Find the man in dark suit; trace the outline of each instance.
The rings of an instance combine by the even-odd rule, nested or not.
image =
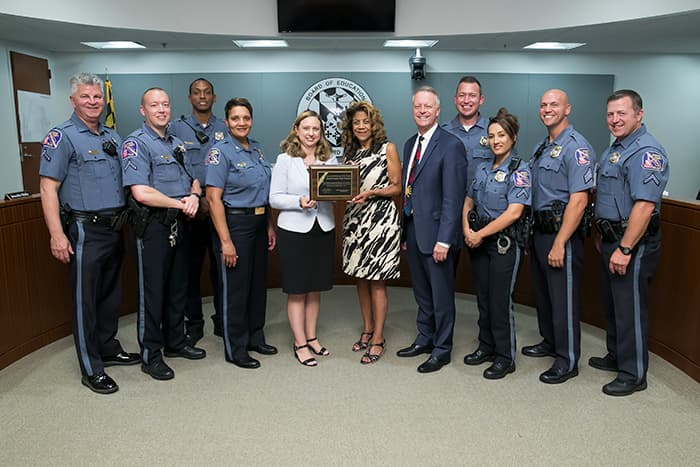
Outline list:
[[[403,158],[403,226],[404,244],[411,273],[413,290],[418,307],[417,326],[418,334],[412,345],[397,352],[398,357],[410,357],[429,353],[431,357],[417,368],[421,374],[437,371],[450,362],[455,314],[454,287],[454,261],[461,243],[461,210],[466,190],[467,166],[465,148],[459,138],[438,127],[438,118],[440,110],[439,97],[433,88],[425,86],[418,89],[413,96],[413,117],[419,132],[405,143]]]

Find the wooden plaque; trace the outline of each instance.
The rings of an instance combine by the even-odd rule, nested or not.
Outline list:
[[[309,165],[310,179],[310,198],[319,201],[326,201],[347,200],[351,199],[359,193],[359,165]]]

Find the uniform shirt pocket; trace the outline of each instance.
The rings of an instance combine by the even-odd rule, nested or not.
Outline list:
[[[568,191],[568,177],[564,170],[562,160],[561,158],[547,157],[540,162],[538,170],[538,183],[551,189],[564,191]]]

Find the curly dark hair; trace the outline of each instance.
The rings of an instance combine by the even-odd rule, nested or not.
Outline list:
[[[315,154],[318,159],[322,161],[326,161],[330,159],[331,151],[330,145],[327,140],[324,133],[323,124],[319,115],[315,111],[307,110],[297,116],[291,127],[289,134],[280,144],[280,149],[284,152],[293,157],[305,157],[300,141],[295,131],[303,120],[310,117],[318,119],[321,129],[319,142],[316,146]]]
[[[387,141],[387,136],[385,131],[383,118],[380,111],[370,103],[366,101],[354,101],[349,106],[345,112],[341,124],[342,133],[341,136],[341,141],[344,149],[343,154],[343,161],[355,154],[360,147],[360,143],[354,135],[352,128],[352,121],[356,113],[360,111],[365,112],[370,120],[372,138],[371,136],[372,152],[377,152],[381,146]]]

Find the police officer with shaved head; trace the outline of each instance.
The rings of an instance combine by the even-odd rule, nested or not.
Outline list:
[[[552,89],[545,92],[541,98],[539,115],[542,122],[547,129],[548,135],[536,148],[530,162],[533,179],[533,191],[534,229],[532,243],[532,282],[540,334],[543,340],[537,344],[523,347],[522,354],[532,357],[554,357],[552,367],[540,375],[540,381],[550,384],[562,383],[578,375],[578,362],[580,355],[580,282],[583,264],[585,227],[584,214],[589,202],[589,192],[593,186],[595,154],[589,142],[568,123],[571,107],[567,94],[559,89]]]
[[[205,255],[208,250],[210,266],[209,273],[213,291],[215,313],[212,317],[215,335],[222,336],[221,327],[221,313],[218,270],[212,248],[212,226],[209,214],[209,206],[204,195],[202,196],[197,214],[190,222],[189,277],[185,327],[188,343],[194,345],[203,337],[204,319],[202,309],[200,278]],[[216,100],[213,83],[204,78],[196,78],[189,86],[188,98],[192,106],[192,113],[171,122],[169,131],[183,141],[186,149],[185,155],[191,162],[195,176],[203,190],[206,185],[206,171],[205,158],[212,145],[223,140],[227,131],[224,121],[212,114],[212,107]]]
[[[201,190],[198,180],[194,177],[191,161],[185,157],[185,148],[181,141],[168,132],[171,111],[168,94],[162,88],[150,88],[143,93],[140,109],[145,123],[125,139],[121,147],[121,157],[124,186],[130,189],[133,227],[136,238],[137,264],[139,279],[138,340],[141,347],[142,370],[156,380],[171,380],[175,373],[163,360],[163,356],[174,358],[203,359],[207,352],[188,344],[184,331],[184,317],[187,297],[189,230],[185,219],[194,217],[198,209]]]
[[[657,268],[660,256],[660,225],[659,214],[662,195],[669,177],[669,161],[665,150],[641,122],[644,114],[641,96],[633,90],[625,89],[614,92],[607,100],[607,125],[615,141],[601,156],[598,169],[595,214],[598,234],[597,243],[603,262],[603,297],[605,310],[607,336],[606,341],[608,353],[603,357],[591,357],[588,364],[592,367],[617,373],[617,377],[601,389],[606,395],[625,396],[647,388],[648,352],[647,346],[649,283]]]
[[[49,131],[43,142],[40,166],[40,188],[43,213],[50,235],[51,254],[59,261],[70,264],[71,291],[73,298],[73,334],[84,385],[97,393],[108,394],[118,391],[118,384],[103,370],[110,365],[130,365],[139,363],[139,355],[125,352],[116,338],[121,294],[121,273],[123,254],[123,244],[119,219],[125,204],[125,199],[117,150],[121,140],[116,132],[104,126],[100,119],[105,105],[102,80],[94,74],[80,73],[70,77],[71,94],[70,101],[74,110],[70,119]]]

